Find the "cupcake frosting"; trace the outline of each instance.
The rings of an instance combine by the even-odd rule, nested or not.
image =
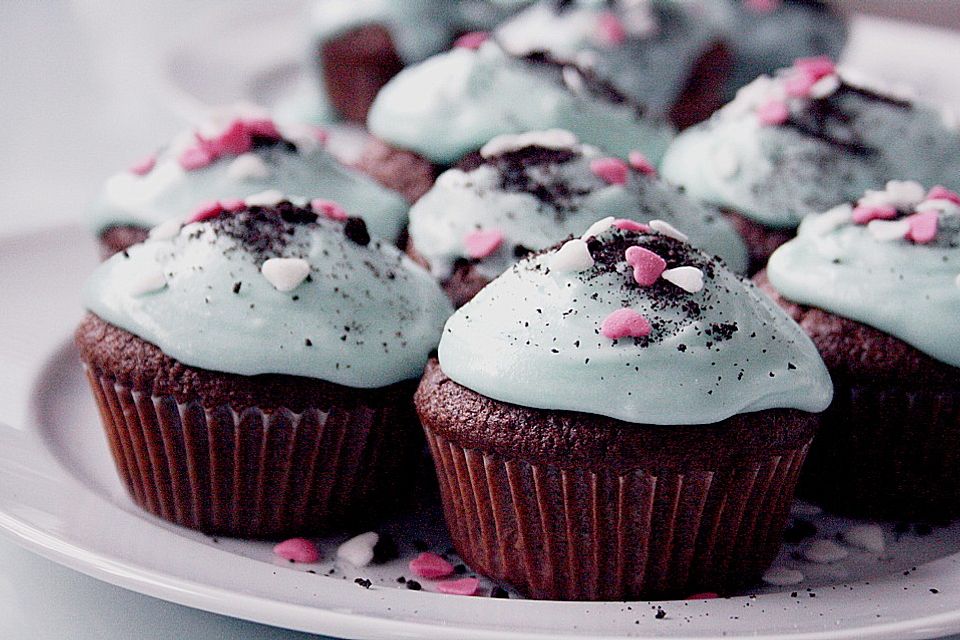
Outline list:
[[[492,280],[529,251],[543,249],[570,235],[578,236],[600,217],[611,216],[617,219],[644,222],[659,218],[685,230],[693,242],[709,253],[721,256],[735,272],[746,268],[746,250],[740,237],[716,210],[696,203],[657,179],[652,165],[637,151],[625,159],[609,157],[593,146],[580,144],[572,133],[556,130],[498,137],[482,148],[480,165],[472,170],[451,169],[440,176],[434,187],[411,208],[409,234],[415,250],[427,260],[435,277],[449,279],[456,264],[468,259],[482,276]],[[496,245],[479,254],[474,241],[485,234],[498,240]]]
[[[542,50],[561,60],[576,60],[587,66],[622,92],[647,108],[651,114],[665,116],[679,95],[697,60],[710,45],[721,38],[724,24],[718,15],[716,0],[701,1],[649,0],[576,0],[570,1],[542,0],[506,22],[495,31],[496,39],[512,55],[524,55]]]
[[[380,387],[419,376],[452,309],[433,278],[392,246],[369,236],[362,218],[348,218],[332,203],[319,202],[307,208],[290,204],[276,194],[261,194],[242,201],[225,201],[198,212],[184,224],[174,220],[154,229],[149,240],[111,258],[96,270],[82,291],[85,306],[102,319],[159,347],[165,354],[189,366],[242,375],[283,374],[309,377],[358,388]]]
[[[811,341],[795,323],[755,287],[683,240],[683,234],[661,221],[651,221],[650,228],[632,232],[601,222],[584,235],[523,260],[490,284],[448,320],[439,349],[440,366],[451,379],[479,393],[501,401],[541,409],[582,411],[640,424],[704,424],[717,422],[737,414],[773,408],[791,408],[814,412],[824,410],[832,398],[831,378]]]
[[[408,204],[399,194],[382,186],[370,178],[342,164],[324,148],[324,132],[309,126],[281,125],[263,117],[239,117],[211,123],[200,130],[185,132],[159,153],[149,156],[108,180],[90,211],[91,224],[98,233],[114,226],[135,226],[149,228],[181,216],[206,201],[245,197],[268,189],[310,198],[319,197],[338,202],[350,215],[362,215],[374,235],[392,240],[398,237],[406,225]]]
[[[513,58],[489,40],[477,47],[461,46],[404,70],[383,88],[372,106],[367,124],[373,133],[392,145],[414,151],[437,164],[450,165],[497,135],[552,128],[569,130],[585,142],[624,156],[631,150],[640,149],[655,163],[660,161],[673,130],[661,121],[643,116],[641,107],[588,69],[569,63],[560,63],[545,53]]]
[[[893,181],[883,190],[869,192],[855,204],[843,204],[823,214],[807,217],[800,226],[797,238],[780,247],[770,259],[767,270],[770,282],[787,299],[824,310],[868,325],[894,336],[932,357],[955,367],[960,367],[960,261],[960,196],[940,186],[928,191],[916,182]]]
[[[769,227],[794,228],[804,216],[856,199],[866,189],[879,189],[891,178],[908,178],[931,184],[942,183],[952,188],[960,186],[960,136],[952,119],[942,111],[883,90],[871,89],[850,73],[837,70],[828,58],[802,59],[773,77],[762,76],[738,92],[737,98],[704,123],[688,129],[674,141],[661,167],[666,180],[684,187],[690,196],[733,210]]]

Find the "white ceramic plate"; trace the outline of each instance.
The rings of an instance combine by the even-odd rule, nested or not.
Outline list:
[[[0,241],[0,423],[0,460],[0,529],[21,545],[55,561],[111,583],[188,606],[292,629],[356,638],[462,638],[467,639],[664,637],[679,638],[927,638],[960,631],[960,526],[896,533],[892,524],[884,525],[887,548],[881,555],[847,548],[851,555],[839,562],[822,566],[798,559],[807,544],[785,546],[778,564],[801,569],[807,576],[804,584],[779,588],[759,586],[754,592],[726,599],[657,602],[561,603],[432,594],[433,584],[422,580],[425,591],[411,591],[398,584],[418,538],[442,553],[448,544],[434,505],[428,504],[382,525],[398,540],[403,557],[385,565],[357,570],[326,561],[314,566],[290,565],[273,557],[269,544],[211,538],[166,524],[139,511],[126,496],[114,474],[92,400],[85,387],[69,333],[79,318],[78,284],[95,264],[95,250],[85,231],[70,227]],[[828,538],[856,523],[820,515],[811,518],[818,530],[815,539]],[[319,541],[328,560],[342,537]],[[358,576],[373,581],[367,590],[353,583]],[[489,593],[489,582],[479,592]]]

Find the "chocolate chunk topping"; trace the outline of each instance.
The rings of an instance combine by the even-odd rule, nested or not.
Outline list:
[[[349,217],[345,223],[344,232],[345,236],[351,241],[361,246],[365,246],[369,244],[371,238],[369,234],[365,223],[363,219],[358,217]]]

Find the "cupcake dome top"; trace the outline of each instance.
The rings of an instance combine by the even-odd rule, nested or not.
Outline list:
[[[240,116],[210,122],[197,130],[186,131],[158,153],[151,155],[108,180],[89,213],[93,227],[99,232],[114,226],[128,225],[149,228],[183,215],[205,201],[246,197],[269,189],[310,197],[321,197],[339,202],[351,215],[362,215],[371,231],[378,236],[394,240],[405,227],[408,204],[399,194],[382,186],[370,178],[343,165],[324,148],[324,131],[308,126],[282,125],[262,116]]]
[[[666,180],[685,187],[690,196],[736,211],[770,227],[793,228],[808,214],[822,212],[835,205],[854,200],[867,189],[880,189],[889,179],[915,179],[928,184],[942,183],[951,188],[960,187],[960,136],[953,118],[943,111],[885,90],[872,89],[848,71],[838,70],[828,58],[802,59],[772,77],[762,76],[738,92],[737,97],[706,122],[684,131],[672,144],[661,167]]]
[[[679,95],[696,61],[708,47],[722,37],[724,24],[720,15],[716,15],[716,1],[636,0],[618,0],[611,2],[599,0],[542,0],[499,26],[495,33],[497,41],[512,55],[525,55],[535,52],[547,52],[556,59],[578,61],[637,102],[642,104],[653,114],[664,116]]]
[[[450,165],[498,135],[553,128],[569,130],[585,142],[623,156],[638,148],[655,163],[659,162],[672,135],[672,129],[662,121],[644,116],[640,106],[586,68],[558,61],[543,52],[512,58],[492,41],[458,47],[402,71],[381,90],[370,111],[367,124],[374,134],[394,146],[415,151],[436,164]]]
[[[555,130],[500,136],[483,146],[474,169],[452,169],[441,175],[433,188],[411,208],[409,233],[416,251],[429,262],[432,273],[441,278],[449,278],[457,262],[467,260],[487,279],[496,277],[529,251],[543,249],[568,236],[582,234],[596,219],[607,216],[644,222],[659,218],[685,230],[696,244],[709,253],[721,255],[736,272],[746,269],[746,251],[740,237],[716,210],[696,203],[657,179],[652,165],[637,151],[623,159],[607,156],[595,147],[581,144],[571,132]],[[480,246],[479,241],[486,238],[490,241]]]
[[[389,243],[370,237],[362,218],[348,217],[336,204],[318,200],[307,206],[296,206],[277,193],[264,193],[242,200],[224,201],[203,207],[184,223],[174,220],[154,229],[149,240],[111,258],[96,270],[83,290],[83,304],[98,317],[159,347],[167,355],[189,366],[243,375],[274,373],[310,377],[359,388],[380,387],[419,376],[452,309],[436,282]]]
[[[780,247],[770,259],[767,270],[771,284],[785,297],[794,302],[813,306],[868,325],[894,336],[932,357],[955,367],[960,367],[960,239],[960,195],[938,186],[928,190],[913,181],[891,181],[883,191],[868,191],[857,203],[841,205],[825,213],[806,218],[800,226],[797,238]]]
[[[832,387],[828,372],[809,337],[758,289],[686,242],[682,234],[660,220],[638,230],[620,228],[610,219],[599,222],[582,236],[524,259],[489,285],[448,320],[439,349],[440,365],[450,378],[469,389],[501,401],[534,408],[580,411],[643,424],[701,424],[718,422],[737,414],[778,407],[821,412],[831,401]]]

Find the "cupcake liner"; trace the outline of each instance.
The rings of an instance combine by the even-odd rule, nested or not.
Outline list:
[[[718,450],[715,469],[680,470],[665,468],[634,469],[627,472],[561,467],[520,460],[463,447],[425,428],[440,484],[443,507],[455,548],[475,570],[537,599],[615,600],[681,597],[702,591],[727,592],[758,580],[778,552],[798,476],[810,444],[745,461]]]
[[[234,408],[228,405],[205,407],[200,399],[180,403],[171,395],[143,393],[88,365],[87,372],[119,476],[136,504],[160,518],[207,533],[244,537],[273,537],[311,534],[365,521],[398,495],[394,478],[415,456],[419,444],[412,407],[388,408],[367,406],[311,407],[299,413],[283,408],[268,411],[255,407]]]
[[[913,390],[894,387],[852,384],[837,379],[833,404],[823,415],[822,428],[814,444],[799,489],[801,494],[821,503],[828,509],[852,515],[887,518],[932,518],[939,521],[960,515],[960,392],[948,389]]]

